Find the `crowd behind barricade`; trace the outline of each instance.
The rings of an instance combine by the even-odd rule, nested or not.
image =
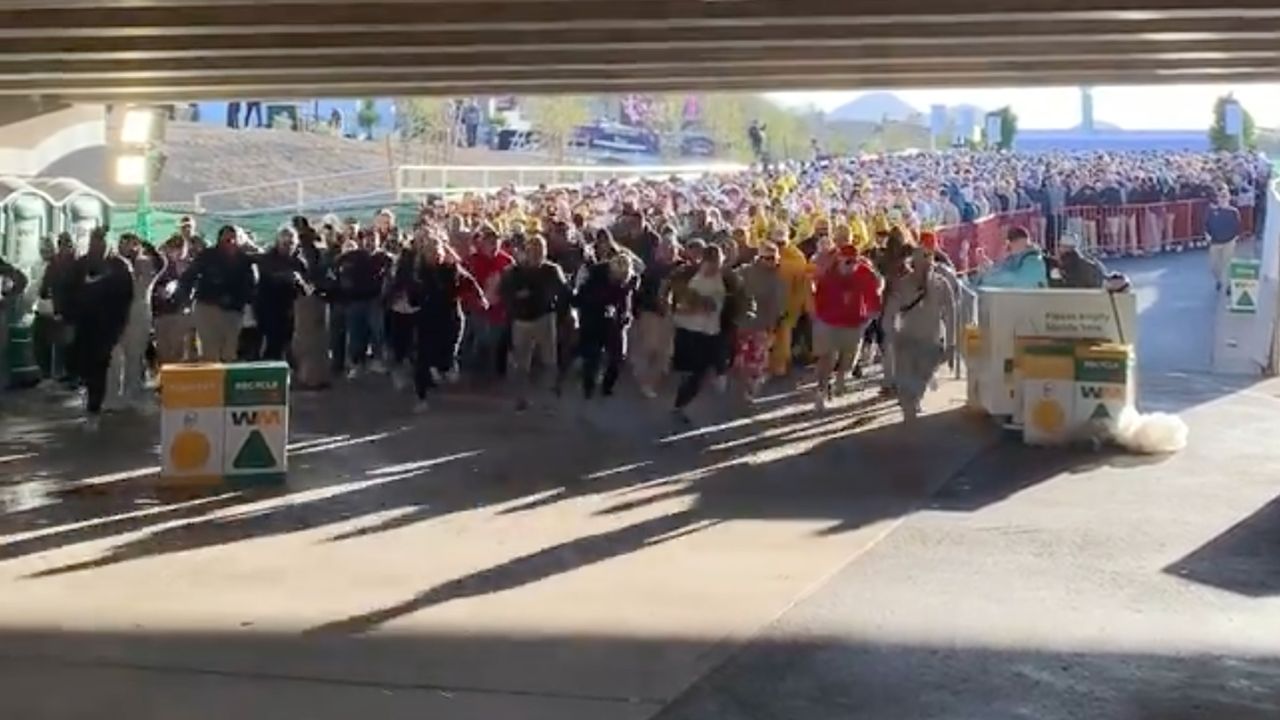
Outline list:
[[[1220,280],[1231,245],[1257,223],[1268,170],[1254,156],[1153,153],[1068,155],[953,153],[866,157],[687,179],[617,181],[581,186],[430,198],[403,224],[387,209],[368,219],[295,217],[271,239],[255,239],[230,224],[206,239],[186,217],[177,233],[155,247],[126,232],[111,249],[106,230],[96,230],[82,255],[66,235],[48,243],[30,295],[34,298],[36,354],[45,379],[82,385],[92,421],[104,410],[151,407],[147,382],[161,364],[189,361],[289,360],[300,388],[320,389],[365,375],[380,376],[415,399],[420,412],[439,386],[457,383],[506,388],[521,411],[547,391],[559,394],[572,375],[586,398],[612,396],[626,367],[642,395],[654,399],[670,383],[676,418],[688,424],[690,405],[708,383],[724,392],[731,384],[748,399],[799,365],[817,370],[816,406],[822,410],[871,364],[880,365],[880,387],[913,419],[938,367],[954,363],[961,302],[971,287],[1102,287],[1109,277],[1096,256],[1099,236],[1126,237],[1127,216],[1100,215],[1090,233],[1074,209],[1157,208],[1161,202],[1201,202],[1207,205],[1190,240],[1212,242],[1213,271]],[[946,239],[953,229],[974,227],[993,215],[1027,220],[1003,225],[997,247],[956,247]]]

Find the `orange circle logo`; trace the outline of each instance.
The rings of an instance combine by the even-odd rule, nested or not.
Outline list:
[[[1063,428],[1066,421],[1065,413],[1060,403],[1050,397],[1038,401],[1033,408],[1031,420],[1036,427],[1048,433],[1059,433]]]
[[[188,472],[202,468],[208,463],[211,453],[211,446],[207,436],[195,429],[184,429],[175,436],[170,447],[169,455],[174,468],[179,471]]]

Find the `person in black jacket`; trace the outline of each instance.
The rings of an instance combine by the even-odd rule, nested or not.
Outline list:
[[[608,253],[586,268],[583,280],[574,293],[573,303],[579,312],[578,352],[582,360],[582,379],[584,396],[589,399],[593,396],[599,381],[603,396],[612,396],[626,352],[626,333],[631,321],[632,299],[639,285],[639,278],[629,257],[621,252],[615,252],[610,257]],[[599,378],[602,354],[605,362],[603,381]]]
[[[370,369],[377,374],[387,371],[382,359],[384,340],[385,320],[381,298],[386,277],[393,263],[393,258],[379,247],[376,235],[370,230],[360,232],[358,247],[344,252],[337,259],[337,275],[339,290],[345,310],[348,358],[351,364],[348,375],[351,380],[359,376],[367,360]]]
[[[1079,247],[1079,240],[1075,235],[1065,234],[1061,239],[1056,256],[1046,257],[1046,270],[1048,274],[1048,286],[1056,288],[1090,288],[1095,289],[1103,287],[1107,274],[1105,266],[1098,260],[1085,254]]]
[[[528,407],[528,388],[532,383],[531,373],[533,360],[536,353],[543,368],[554,371],[557,367],[557,320],[570,312],[571,291],[563,270],[557,265],[547,260],[547,244],[542,236],[536,235],[529,238],[519,263],[506,270],[500,284],[500,294],[508,311],[512,328],[512,353],[515,369],[519,377],[517,409],[522,411]]]
[[[338,260],[344,252],[344,246],[347,242],[342,221],[334,215],[325,216],[319,236],[322,242],[317,254],[318,265],[311,271],[317,291],[325,303],[327,346],[330,374],[340,376],[345,372],[347,339],[346,322],[346,308],[338,276]],[[353,238],[350,247],[355,247]]]
[[[413,374],[411,367],[417,330],[419,309],[416,305],[415,276],[419,256],[426,241],[426,234],[419,230],[408,245],[401,250],[389,273],[383,296],[383,302],[387,310],[387,342],[389,354],[391,377],[396,390],[402,390]]]
[[[33,328],[33,339],[36,349],[37,361],[40,365],[44,377],[48,379],[64,380],[70,377],[70,365],[66,356],[68,332],[66,327],[67,287],[71,269],[76,258],[74,241],[69,233],[63,232],[57,237],[55,249],[44,268],[38,290],[37,314]]]
[[[294,314],[294,333],[290,343],[297,387],[308,389],[322,389],[330,384],[330,359],[328,353],[328,331],[326,327],[326,305],[322,296],[325,277],[322,256],[324,242],[305,217],[294,217],[293,225],[298,234],[298,245],[295,256],[304,268],[303,277],[311,292],[298,297],[295,303]]]
[[[189,262],[186,257],[184,241],[175,234],[161,246],[160,252],[164,260],[162,267],[152,286],[151,305],[156,342],[157,361],[161,365],[182,362],[188,359],[189,336],[193,328],[189,305],[185,299],[177,296],[180,280]]]
[[[124,332],[133,298],[133,285],[131,269],[128,262],[114,253],[108,252],[105,229],[97,228],[90,235],[88,253],[74,261],[68,281],[69,319],[74,329],[72,352],[76,359],[76,367],[86,386],[87,396],[86,408],[91,428],[96,427],[106,394],[107,376],[113,350]]]
[[[252,257],[239,245],[237,228],[228,225],[220,228],[215,246],[199,254],[182,275],[176,295],[183,302],[194,293],[193,319],[199,341],[201,360],[209,362],[232,362],[236,360],[244,309],[252,299],[255,283]]]
[[[293,227],[284,227],[279,232],[274,246],[266,252],[255,257],[258,270],[257,292],[253,302],[253,311],[263,338],[264,346],[259,356],[264,360],[284,360],[290,353],[294,330],[294,302],[302,295],[309,294],[310,288],[305,279],[306,267],[296,253],[297,235]]]
[[[425,236],[414,261],[410,293],[412,305],[417,308],[416,349],[414,360],[414,381],[417,400],[415,411],[420,412],[427,410],[426,393],[437,384],[437,380],[450,373],[453,369],[463,327],[462,298],[466,293],[483,298],[483,293],[474,279],[460,264],[457,257],[441,238],[433,234]]]
[[[7,388],[9,383],[7,354],[9,338],[9,319],[12,307],[20,304],[28,284],[28,279],[25,273],[17,267],[0,257],[0,390]]]

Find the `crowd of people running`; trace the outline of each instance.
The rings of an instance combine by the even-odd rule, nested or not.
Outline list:
[[[34,294],[37,357],[46,378],[83,385],[88,415],[131,406],[145,411],[154,402],[146,381],[161,364],[189,361],[289,360],[297,387],[319,389],[369,373],[414,393],[418,412],[440,384],[509,384],[517,410],[529,407],[540,381],[557,395],[573,375],[586,398],[611,396],[627,368],[643,396],[656,399],[674,373],[673,413],[681,423],[690,423],[689,407],[707,383],[753,397],[770,378],[787,377],[798,364],[816,369],[815,405],[822,410],[874,361],[881,366],[880,389],[914,419],[937,369],[956,360],[955,347],[968,287],[1103,287],[1108,273],[1064,228],[1046,253],[1024,226],[1009,229],[1005,253],[963,273],[939,245],[934,227],[974,219],[987,212],[1043,205],[1048,218],[1064,187],[1076,201],[1085,189],[1096,189],[1099,203],[1118,185],[1123,203],[1146,191],[1214,200],[1208,233],[1216,244],[1240,235],[1240,196],[1266,182],[1264,170],[1250,156],[1173,154],[1046,156],[962,153],[868,158],[706,177],[618,180],[580,186],[429,198],[402,226],[393,210],[381,210],[365,225],[356,218],[294,218],[272,238],[257,241],[235,226],[223,226],[206,240],[187,217],[176,234],[155,246],[125,232],[111,248],[107,229],[95,230],[83,255],[65,235],[47,243]]]

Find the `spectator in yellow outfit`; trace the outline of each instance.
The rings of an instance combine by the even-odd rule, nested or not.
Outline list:
[[[859,250],[867,250],[872,243],[872,236],[870,232],[866,221],[860,213],[853,213],[849,218],[848,229],[851,235],[853,243]]]
[[[812,282],[809,263],[802,252],[790,241],[786,226],[774,228],[770,238],[779,248],[779,274],[785,289],[784,313],[775,333],[770,356],[770,371],[774,376],[786,375],[790,367],[792,347],[792,336],[798,321],[808,306],[812,292]]]

